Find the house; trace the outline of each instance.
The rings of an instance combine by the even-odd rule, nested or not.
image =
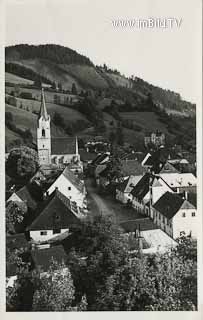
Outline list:
[[[37,148],[39,160],[40,165],[47,165],[54,164],[63,166],[68,164],[73,163],[78,165],[78,170],[82,170],[82,164],[80,160],[80,156],[78,152],[78,143],[77,138],[67,137],[51,137],[51,120],[50,116],[47,111],[44,94],[44,90],[42,87],[41,98],[41,104],[40,111],[38,119],[37,128]]]
[[[97,154],[93,152],[88,152],[84,149],[79,149],[80,158],[83,163],[83,165],[84,169],[88,167],[88,166],[97,156]]]
[[[152,153],[147,153],[141,163],[142,166],[149,169],[150,171],[155,173],[159,173],[167,161],[168,160],[169,152],[166,148],[162,147],[159,148],[159,149]]]
[[[183,235],[189,235],[197,239],[199,223],[199,220],[197,216],[197,212],[196,207],[183,197],[175,193],[167,192],[161,196],[158,200],[152,207],[152,211],[153,219],[154,223],[170,236],[175,239]]]
[[[166,161],[164,165],[163,163],[163,166],[160,171],[159,174],[166,173],[181,173],[168,161]]]
[[[66,167],[63,171],[56,179],[51,185],[46,192],[46,195],[50,195],[55,189],[56,188],[66,197],[72,201],[76,202],[78,207],[83,208],[87,207],[86,206],[86,191],[85,187],[84,182],[77,177],[74,173],[70,171],[68,167]]]
[[[153,132],[146,136],[145,135],[144,142],[146,147],[151,143],[158,147],[165,144],[165,134],[161,132],[159,132],[158,130],[155,132]]]
[[[20,189],[16,192],[13,193],[7,200],[7,204],[12,201],[13,202],[25,202],[29,210],[30,209],[33,213],[37,207],[39,201],[40,202],[42,199],[42,194],[40,194],[40,189],[37,195],[36,196],[36,191],[34,195],[35,186],[37,189],[37,185],[34,184],[36,183],[30,183]]]
[[[145,214],[150,215],[149,205],[152,204],[158,200],[161,196],[163,194],[168,191],[169,192],[173,192],[173,190],[158,176],[160,175],[153,175],[149,173],[146,173],[138,182],[133,188],[130,193],[131,193],[132,199],[132,205],[136,210]]]
[[[120,160],[119,168],[120,174],[119,180],[125,180],[127,177],[132,176],[142,176],[147,170],[146,168],[142,167],[140,163],[136,160],[130,160],[124,159],[126,160]],[[105,165],[105,167],[101,168],[101,169],[96,178],[97,178],[97,185],[104,187],[111,183],[109,176],[109,173],[110,167],[107,162]]]
[[[75,225],[79,224],[81,219],[85,216],[82,210],[78,208],[76,203],[72,202],[62,194],[59,190],[56,190],[46,199],[38,210],[38,216],[27,229],[28,232],[31,239],[36,242],[40,241],[44,241],[68,231]]]
[[[132,201],[132,196],[131,192],[133,188],[139,181],[142,177],[142,175],[135,176],[131,175],[128,177],[116,187],[116,199],[125,204],[125,203],[129,203],[127,202]]]
[[[129,160],[130,159],[120,160],[121,164],[121,169],[122,175],[123,177],[127,177],[131,175],[137,176],[144,175],[147,171],[147,169],[143,167],[140,163],[140,162],[135,159]]]
[[[196,192],[197,184],[197,178],[191,173],[160,173],[159,175],[162,180],[175,192],[180,193],[184,191],[197,193]]]

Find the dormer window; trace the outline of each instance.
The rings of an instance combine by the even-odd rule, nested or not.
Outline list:
[[[42,129],[42,137],[45,137],[45,129]]]

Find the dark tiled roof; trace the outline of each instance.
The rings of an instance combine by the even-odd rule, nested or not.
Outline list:
[[[136,160],[121,160],[121,171],[123,175],[124,176],[135,175],[140,175],[144,174],[147,170],[146,168],[143,168],[141,164]]]
[[[158,173],[178,173],[179,171],[171,164],[167,161],[163,166],[160,172]]]
[[[72,154],[76,154],[76,139],[73,137],[61,137],[57,138],[52,138],[51,141],[51,151],[52,155],[59,155]]]
[[[22,200],[26,202],[27,206],[33,210],[35,210],[37,206],[37,201],[33,196],[31,193],[30,189],[28,185],[26,185],[16,192],[16,193]]]
[[[128,184],[130,177],[129,177],[126,179],[117,186],[117,189],[123,192],[124,192]]]
[[[174,193],[166,192],[165,194],[161,196],[157,202],[153,205],[154,208],[162,214],[169,219],[171,219],[181,208],[186,209],[191,209],[195,207],[186,200],[179,195]]]
[[[169,151],[168,150],[164,148],[161,148],[156,151],[149,157],[145,163],[145,166],[151,166],[153,171],[156,173],[160,172],[160,171],[163,167],[167,160],[169,155]]]
[[[29,245],[24,234],[25,233],[19,233],[21,234],[17,234],[9,236],[6,237],[6,247],[12,251],[16,249],[27,248],[28,248]]]
[[[62,174],[64,175],[66,179],[70,181],[82,194],[84,191],[84,184],[73,172],[68,169],[68,167],[66,167],[63,172]]]
[[[150,174],[148,173],[146,173],[136,185],[131,192],[131,195],[132,193],[133,197],[135,197],[140,200],[144,200],[143,199],[148,192],[149,190]]]
[[[79,219],[76,216],[72,211],[71,207],[70,200],[68,199],[62,194],[57,190],[55,190],[43,204],[39,210],[39,215],[27,229],[28,230],[51,230],[55,228],[71,228],[69,227],[73,225],[79,223]]]
[[[79,149],[79,153],[82,161],[90,161],[94,160],[97,156],[97,154],[95,153],[87,152],[87,151],[83,149]]]
[[[92,165],[96,165],[95,166],[101,163],[108,155],[104,153],[103,154],[99,154],[92,162]]]
[[[42,271],[46,272],[49,268],[50,267],[53,260],[59,263],[66,262],[67,256],[62,245],[58,245],[58,246],[51,247],[46,249],[42,249],[36,250],[31,251],[32,261],[33,259],[34,267],[36,268],[38,267],[42,269]]]

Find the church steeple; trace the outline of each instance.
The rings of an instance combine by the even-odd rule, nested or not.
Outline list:
[[[44,92],[43,88],[42,87],[41,96],[41,104],[40,111],[38,119],[37,138],[37,144],[39,160],[40,165],[47,165],[51,163],[51,142],[50,121],[50,117],[47,112],[45,101]]]
[[[41,92],[41,104],[40,109],[39,118],[42,118],[44,120],[48,120],[49,118],[46,107],[44,92],[44,90],[42,87]]]

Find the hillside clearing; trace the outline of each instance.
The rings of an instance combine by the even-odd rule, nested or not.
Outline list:
[[[20,77],[16,75],[6,72],[5,75],[5,81],[10,83],[17,84],[25,84],[32,85],[34,82],[32,80],[26,79],[22,77]]]
[[[135,124],[141,127],[145,131],[153,131],[158,130],[165,133],[169,132],[167,130],[167,129],[163,123],[159,120],[157,115],[153,112],[120,112],[119,114],[121,118],[121,119],[126,120],[132,121]]]

